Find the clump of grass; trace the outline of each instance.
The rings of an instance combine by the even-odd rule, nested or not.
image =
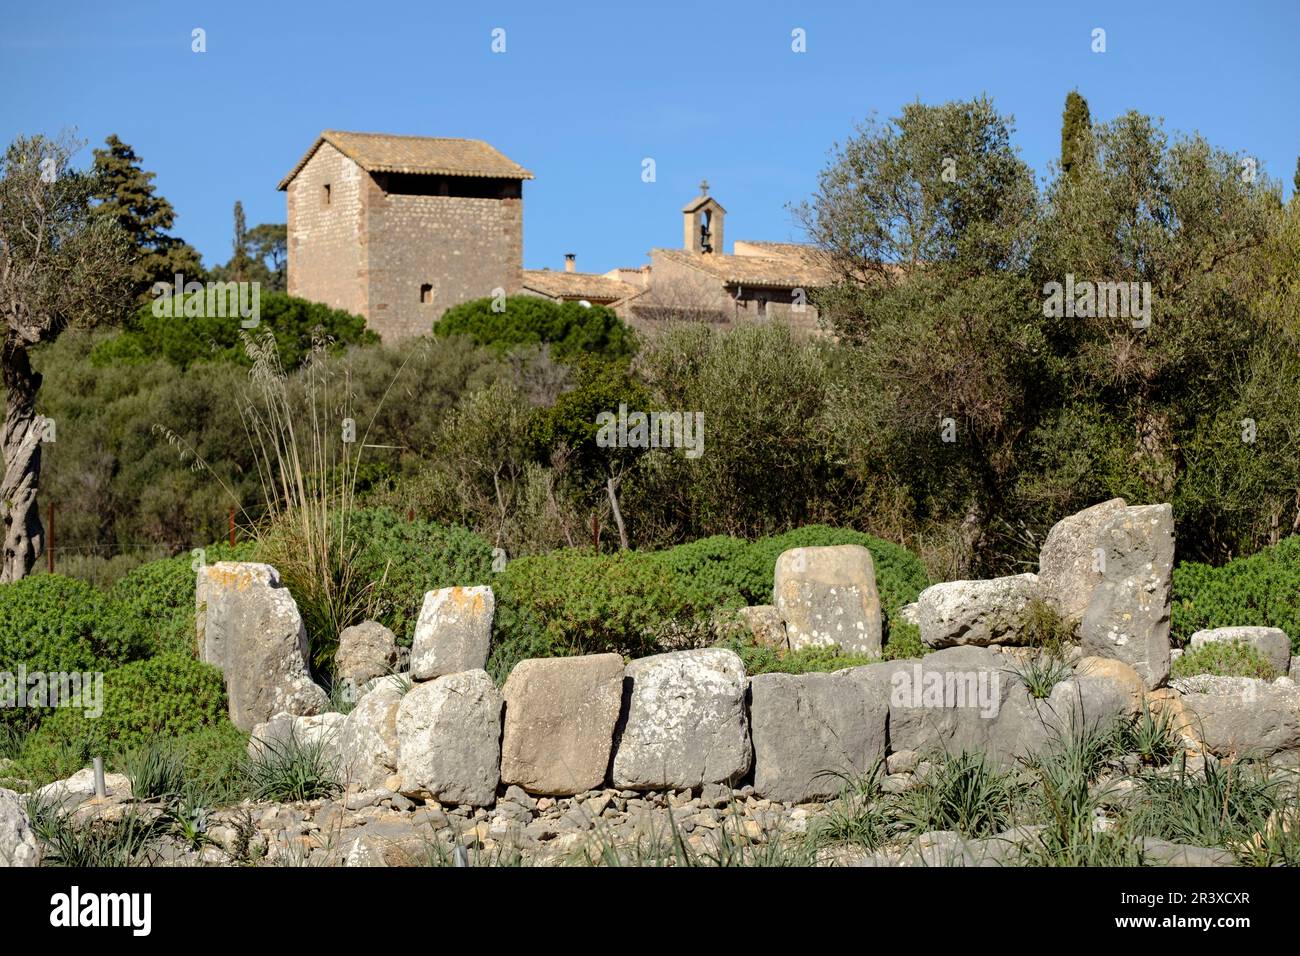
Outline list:
[[[879,757],[866,773],[856,776],[838,773],[834,774],[841,780],[841,789],[835,800],[829,804],[813,835],[819,844],[857,845],[873,851],[887,842],[894,827],[890,804],[880,786],[885,772],[885,759]]]
[[[1020,635],[1022,643],[1052,653],[1058,658],[1064,658],[1068,647],[1074,643],[1076,638],[1076,623],[1061,617],[1059,613],[1051,605],[1039,598],[1034,598],[1028,605],[1021,626]]]
[[[1275,668],[1251,645],[1238,640],[1209,642],[1194,650],[1186,650],[1171,666],[1171,676],[1178,678],[1202,675],[1255,678],[1273,681],[1279,675]]]
[[[1135,826],[1143,834],[1198,846],[1225,846],[1247,840],[1266,827],[1271,814],[1277,809],[1278,781],[1270,778],[1265,768],[1248,759],[1221,761],[1207,755],[1203,772],[1188,771],[1186,754],[1169,773],[1148,772],[1141,778],[1142,804],[1136,814]]]
[[[332,797],[341,790],[340,776],[337,762],[329,753],[325,740],[300,740],[292,733],[282,741],[264,741],[258,755],[248,759],[245,768],[246,789],[250,797],[258,801],[292,802]]]
[[[146,800],[180,795],[185,783],[184,754],[169,741],[152,740],[122,755],[122,765],[125,774],[131,782],[133,795],[136,800]]]
[[[41,865],[53,867],[126,867],[155,865],[160,859],[160,842],[167,832],[166,816],[143,814],[130,807],[120,819],[96,819],[80,823],[74,822],[72,814],[53,804],[42,801],[34,796],[28,800],[26,809],[34,832],[41,845]]]
[[[934,761],[930,771],[921,780],[919,785],[901,795],[896,819],[905,829],[914,831],[953,830],[973,838],[993,835],[1006,828],[1012,821],[1018,787],[1012,776],[997,769],[982,751],[964,751],[956,755],[943,755]]]
[[[1124,751],[1138,756],[1144,764],[1151,766],[1167,764],[1182,749],[1177,735],[1174,730],[1172,718],[1169,713],[1162,711],[1154,715],[1144,703],[1141,716],[1124,726],[1122,738]]]
[[[1036,649],[1017,659],[1008,669],[1024,686],[1030,695],[1036,699],[1047,699],[1056,685],[1070,678],[1074,673],[1073,666],[1061,656],[1058,648]]]

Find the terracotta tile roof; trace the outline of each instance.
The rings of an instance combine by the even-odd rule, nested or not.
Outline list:
[[[510,160],[487,143],[478,140],[394,135],[325,130],[307,152],[279,184],[278,189],[283,191],[325,141],[369,172],[445,175],[513,179],[533,179],[532,173]]]
[[[748,246],[763,246],[763,255],[698,254],[676,249],[657,249],[653,252],[717,277],[728,284],[777,288],[822,287],[839,282],[839,273],[834,270],[824,253],[814,247],[785,243],[742,243]]]
[[[524,288],[552,298],[581,299],[596,302],[613,302],[644,291],[637,286],[598,274],[549,270],[524,270],[522,284]]]

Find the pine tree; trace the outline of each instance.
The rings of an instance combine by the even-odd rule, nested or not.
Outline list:
[[[182,274],[186,282],[203,279],[201,261],[197,251],[182,240],[167,233],[174,227],[175,214],[172,206],[165,198],[156,194],[153,183],[154,173],[144,171],[134,150],[113,134],[106,141],[106,148],[94,150],[94,173],[97,178],[94,189],[95,214],[112,221],[126,233],[133,246],[132,292],[137,297],[147,296],[155,282],[174,283],[176,274]]]
[[[1076,168],[1089,160],[1092,146],[1091,119],[1087,101],[1075,90],[1067,95],[1062,121],[1060,165],[1063,175],[1073,178],[1077,175]]]

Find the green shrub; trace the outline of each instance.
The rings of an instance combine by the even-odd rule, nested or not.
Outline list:
[[[1172,664],[1171,673],[1173,677],[1190,677],[1196,675],[1205,675],[1235,677],[1247,677],[1271,680],[1279,676],[1272,664],[1263,657],[1253,646],[1240,641],[1212,641],[1194,650],[1188,649]]]
[[[710,598],[652,556],[630,551],[604,556],[577,549],[564,549],[550,554],[516,559],[493,578],[498,610],[495,626],[493,673],[500,673],[507,660],[528,656],[582,654],[614,652],[637,658],[675,646],[699,643],[708,635],[708,621],[714,606]]]
[[[1292,536],[1269,548],[1218,567],[1196,562],[1184,562],[1175,567],[1173,574],[1172,634],[1179,643],[1186,643],[1194,631],[1225,626],[1268,626],[1280,628],[1291,638],[1293,653],[1300,652],[1300,536]]]
[[[150,654],[167,653],[193,654],[195,646],[195,587],[196,583],[195,556],[188,553],[177,557],[147,563],[128,572],[108,591],[109,615],[113,626],[135,645],[147,648]],[[204,549],[203,557],[206,562],[252,560],[254,548],[252,542],[240,542],[233,548],[226,544],[214,544]]]
[[[895,618],[890,624],[884,644],[882,656],[884,660],[910,659],[923,657],[932,650],[921,641],[919,625]]]
[[[331,797],[341,789],[338,762],[329,755],[325,740],[303,741],[292,735],[284,742],[264,741],[259,756],[249,759],[245,767],[246,783],[250,797],[255,800],[283,802],[310,800]]]
[[[773,648],[733,638],[719,642],[717,646],[732,650],[738,654],[745,666],[746,673],[752,675],[766,673],[798,674],[833,671],[877,662],[879,658],[847,653],[837,647],[809,647],[794,651],[783,652]]]
[[[609,358],[629,358],[635,349],[634,335],[612,310],[603,306],[585,307],[575,302],[556,303],[533,296],[522,295],[507,297],[503,311],[493,311],[493,298],[483,298],[455,305],[432,326],[438,336],[466,335],[476,343],[502,351],[521,345],[550,344],[556,357],[566,359],[594,353]]]
[[[223,679],[218,669],[183,655],[169,653],[130,663],[104,674],[104,713],[98,718],[87,718],[80,709],[60,709],[48,718],[34,735],[33,745],[39,748],[60,745],[68,741],[86,741],[102,755],[107,752],[123,752],[137,747],[158,736],[173,737],[216,725],[226,719],[227,707]]]
[[[492,547],[484,538],[463,528],[444,526],[420,520],[408,521],[390,509],[358,509],[351,518],[351,534],[364,545],[353,565],[364,580],[374,582],[373,605],[375,618],[393,630],[402,644],[409,645],[425,592],[446,587],[488,584],[492,576]]]
[[[140,800],[177,796],[184,786],[184,757],[170,738],[155,738],[125,752],[120,758],[123,771],[130,781],[133,799]]]
[[[0,585],[0,670],[13,675],[16,692],[26,691],[28,686],[17,686],[20,668],[27,673],[81,673],[106,671],[137,656],[144,650],[142,643],[125,629],[114,626],[108,612],[109,603],[102,594],[86,583],[58,575],[35,575],[13,583]],[[33,726],[49,709],[20,708],[0,707],[0,724]]]
[[[98,367],[146,362],[161,357],[182,370],[200,361],[228,362],[246,366],[250,365],[241,336],[241,319],[237,317],[155,317],[151,301],[137,311],[120,334],[100,342],[91,354],[91,362]],[[260,296],[257,335],[267,330],[273,334],[284,368],[297,368],[311,351],[314,337],[320,334],[333,340],[332,349],[339,352],[350,345],[378,343],[378,335],[365,329],[365,321],[362,317],[282,293],[267,293]]]

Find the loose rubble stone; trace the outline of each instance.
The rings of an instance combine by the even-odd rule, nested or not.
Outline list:
[[[85,802],[96,799],[94,772],[92,768],[84,768],[66,779],[54,782],[40,788],[36,792],[37,799],[46,804],[60,806],[65,809],[72,809]],[[132,799],[132,787],[129,779],[124,775],[116,773],[105,773],[105,789],[108,798],[128,801]]]
[[[445,676],[414,686],[402,699],[397,711],[398,772],[401,779],[400,792],[409,796],[478,807],[493,805],[499,780],[502,697],[487,674],[480,669]]]
[[[811,646],[838,646],[851,653],[880,655],[882,646],[882,617],[871,552],[858,544],[824,547],[795,548],[781,554],[776,564],[774,580],[775,606],[784,623],[789,647],[793,650]]]
[[[926,588],[918,598],[918,616],[922,642],[931,647],[940,648],[968,645],[1018,644],[1029,607],[1037,594],[1037,575],[1028,573],[985,580],[945,582]]]
[[[737,616],[748,629],[758,645],[780,649],[788,648],[788,643],[784,623],[778,610],[774,605],[757,605],[739,608],[736,612]]]
[[[1039,588],[1042,599],[1065,620],[1080,621],[1087,609],[1094,591],[1102,579],[1098,549],[1103,549],[1102,528],[1109,519],[1126,507],[1125,499],[1116,498],[1092,506],[1057,522],[1049,532],[1040,553]]]
[[[1169,630],[1174,542],[1172,509],[1166,504],[1123,508],[1106,519],[1100,530],[1104,555],[1101,583],[1095,588],[1079,629],[1080,643],[1086,655],[1116,658],[1133,666],[1149,689],[1162,685],[1168,678],[1170,662]]]
[[[1195,631],[1189,642],[1193,651],[1215,642],[1239,642],[1254,648],[1260,655],[1272,665],[1279,675],[1287,675],[1291,664],[1291,642],[1285,631],[1279,628],[1256,626],[1234,626]]]
[[[861,684],[845,673],[812,673],[803,675],[765,674],[752,677],[750,713],[754,751],[754,792],[770,799],[793,803],[833,797],[841,791],[846,781],[864,774],[885,753],[888,700],[869,697],[862,693]]]
[[[615,787],[638,790],[699,787],[706,783],[733,782],[746,775],[752,758],[745,701],[745,674],[740,658],[729,650],[711,648],[662,654],[636,660],[626,667],[625,718],[616,739],[612,776]]]
[[[424,681],[446,675],[485,668],[489,654],[495,599],[491,588],[487,586],[471,587],[455,587],[427,592],[416,625],[411,652],[411,675],[414,680]]]
[[[277,571],[264,563],[218,562],[198,569],[196,592],[198,630],[202,660],[219,668],[224,674],[232,722],[244,732],[282,712],[300,716],[319,714],[329,709],[328,694],[309,677],[307,632],[291,593],[281,585]]]
[[[379,622],[367,621],[347,628],[340,633],[335,663],[337,677],[355,691],[373,679],[389,674],[396,668],[399,657],[397,641],[392,631]]]
[[[521,785],[528,792],[549,795],[576,794],[599,786],[605,779],[623,695],[624,667],[620,654],[605,654],[588,656],[522,660],[513,668],[502,690],[506,706],[502,747],[502,783]]]

